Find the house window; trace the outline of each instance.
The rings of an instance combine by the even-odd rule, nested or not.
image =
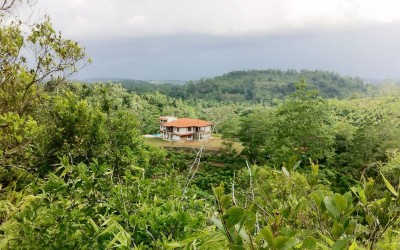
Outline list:
[[[188,128],[188,132],[191,132],[191,129],[193,128],[189,127]]]
[[[179,132],[179,128],[177,128],[177,132]]]

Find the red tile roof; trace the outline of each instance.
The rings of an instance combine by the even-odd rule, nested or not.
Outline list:
[[[176,120],[164,123],[161,125],[168,127],[200,127],[211,126],[212,124],[212,123],[207,121],[196,119],[185,118],[181,118]]]

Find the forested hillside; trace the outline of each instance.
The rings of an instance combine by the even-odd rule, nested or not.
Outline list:
[[[341,99],[329,99],[315,88],[317,81],[298,80],[281,100],[271,105],[238,99],[235,103],[224,100],[202,98],[202,93],[192,93],[194,97],[179,98],[152,91],[148,93],[129,92],[118,83],[83,84],[69,81],[68,76],[90,61],[84,49],[75,42],[64,38],[54,30],[49,19],[45,18],[32,27],[20,22],[5,22],[8,12],[0,12],[0,39],[0,249],[311,249],[400,249],[400,87],[390,85],[390,92],[380,88],[375,97],[353,96]],[[169,150],[144,144],[143,133],[157,133],[159,115],[175,115],[210,120],[214,125],[214,136],[223,138],[223,148],[210,152],[188,146],[189,150]],[[236,72],[212,80],[226,83],[247,72]],[[241,153],[233,147],[233,142],[244,145]],[[255,86],[263,81],[261,76],[254,79]],[[33,48],[31,57],[22,56]],[[189,82],[184,88],[197,85]],[[272,75],[281,71],[270,71]]]
[[[202,79],[197,81],[190,81],[182,85],[178,85],[169,83],[160,85],[131,80],[119,81],[129,91],[140,93],[144,93],[157,91],[170,97],[188,99],[201,99],[214,101],[237,102],[270,103],[275,99],[281,99],[293,92],[297,83],[303,80],[309,84],[309,88],[319,90],[322,96],[326,98],[336,98],[341,99],[350,97],[352,95],[358,95],[365,96],[374,89],[374,86],[363,82],[360,78],[345,77],[333,72],[301,70],[303,71],[290,70],[284,71],[272,69],[268,70],[235,71],[213,78]]]

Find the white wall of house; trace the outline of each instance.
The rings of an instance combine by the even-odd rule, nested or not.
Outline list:
[[[172,138],[173,141],[180,141],[180,136],[176,135],[173,135]]]
[[[186,140],[190,141],[195,140],[205,140],[211,138],[211,136],[212,126],[198,127],[190,127],[180,128],[174,127],[173,126],[172,131],[168,132],[167,130],[169,128],[162,125],[160,127],[162,131],[162,137],[164,140],[177,141],[181,141],[180,135],[194,134],[187,137],[186,136]],[[202,133],[197,133],[197,132],[201,132]],[[197,131],[195,130],[198,129]]]
[[[174,127],[174,132],[181,134],[185,134],[188,133],[188,129],[186,128],[178,128]]]

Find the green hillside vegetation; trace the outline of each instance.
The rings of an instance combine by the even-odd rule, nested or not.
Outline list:
[[[303,71],[289,70],[285,71],[269,69],[270,70],[235,71],[213,78],[202,79],[197,81],[191,81],[182,85],[178,85],[169,83],[160,85],[126,80],[121,82],[124,87],[130,91],[138,93],[152,92],[157,91],[170,97],[188,99],[200,99],[230,102],[242,102],[265,103],[272,104],[275,99],[282,99],[293,92],[297,83],[303,80],[307,82],[310,89],[316,89],[320,91],[322,97],[327,98],[336,98],[340,99],[347,98],[353,95],[365,96],[374,89],[373,85],[366,84],[359,78],[345,77],[333,72],[319,71],[313,71],[301,70]]]
[[[343,94],[342,99],[330,99],[315,88],[316,82],[300,80],[273,105],[246,100],[243,93],[236,95],[244,97],[231,102],[223,100],[223,92],[207,89],[217,97],[195,99],[204,96],[199,92],[187,92],[194,96],[183,99],[158,92],[129,92],[118,83],[83,84],[69,81],[65,77],[77,71],[81,66],[90,62],[85,51],[75,42],[65,39],[53,29],[48,17],[32,26],[4,21],[8,12],[0,12],[0,249],[298,249],[383,249],[398,250],[400,246],[400,87],[392,85],[377,89],[374,96]],[[223,140],[212,151],[200,146],[187,149],[161,147],[160,141],[145,141],[143,134],[154,133],[159,129],[158,119],[160,115],[172,115],[210,120]],[[198,86],[211,86],[213,81],[223,82],[249,72],[235,72],[215,79],[200,81]],[[32,57],[22,57],[29,49],[34,49]],[[187,83],[184,88],[196,88],[196,83]],[[254,86],[263,81],[261,76],[254,79]],[[319,72],[332,77],[336,74]]]

